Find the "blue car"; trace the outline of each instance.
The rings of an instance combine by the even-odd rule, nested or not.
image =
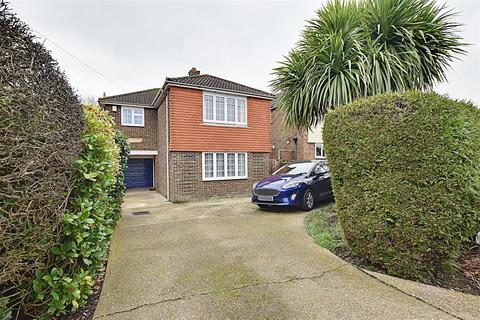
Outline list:
[[[265,208],[273,206],[291,206],[298,207],[306,211],[311,210],[316,202],[324,200],[333,199],[333,194],[331,184],[331,179],[326,162],[316,160],[291,163],[284,166],[279,169],[270,176],[254,184],[252,191],[252,202],[261,208]]]

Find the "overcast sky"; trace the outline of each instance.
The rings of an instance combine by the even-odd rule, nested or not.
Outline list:
[[[45,44],[51,51],[80,95],[100,97],[104,92],[109,95],[161,86],[166,76],[184,76],[193,65],[203,72],[268,91],[271,78],[271,70],[296,43],[307,19],[313,18],[315,12],[325,1],[147,1],[34,1],[12,0],[11,7],[21,19],[47,38]],[[464,24],[460,32],[466,41],[472,45],[468,47],[468,54],[454,64],[448,74],[448,82],[437,87],[438,92],[448,93],[451,97],[472,100],[480,106],[480,0],[439,0],[459,13],[457,21]],[[87,64],[99,73],[80,63],[76,58]]]

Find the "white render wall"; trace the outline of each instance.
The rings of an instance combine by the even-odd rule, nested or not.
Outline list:
[[[323,121],[319,122],[316,127],[312,128],[308,131],[308,142],[311,143],[323,143],[323,133],[322,135],[323,127]]]

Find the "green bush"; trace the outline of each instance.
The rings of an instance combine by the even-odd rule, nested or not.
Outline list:
[[[124,173],[127,167],[127,164],[130,153],[130,148],[127,136],[121,131],[117,129],[115,137],[115,142],[119,149],[119,170],[116,177],[116,181],[114,186],[111,192],[112,197],[118,200],[116,202],[115,200],[113,212],[115,221],[119,219],[121,215],[122,203],[123,197],[125,193],[125,181]]]
[[[16,311],[37,307],[26,302],[36,268],[45,263],[47,253],[62,240],[57,231],[65,213],[67,199],[74,185],[75,161],[81,150],[81,135],[84,128],[84,122],[80,102],[57,63],[39,40],[30,32],[28,27],[9,10],[5,1],[0,1],[0,319],[11,317],[23,320],[23,316]]]
[[[83,150],[76,162],[77,182],[69,198],[68,208],[61,225],[62,241],[51,250],[51,263],[37,270],[33,284],[34,300],[48,306],[46,313],[42,310],[42,316],[64,314],[71,311],[75,311],[86,303],[88,296],[92,293],[93,279],[95,274],[102,265],[114,227],[119,218],[124,189],[123,184],[123,174],[120,170],[120,165],[124,166],[124,156],[128,156],[128,144],[125,144],[125,137],[121,135],[117,136],[124,155],[120,159],[119,148],[115,142],[116,136],[113,120],[107,113],[96,106],[86,105],[84,109],[86,127],[82,138]]]
[[[438,272],[451,269],[458,255],[461,243],[480,229],[480,111],[470,104],[451,100],[433,93],[429,94],[410,92],[403,94],[387,94],[359,100],[328,113],[326,117],[324,131],[325,147],[329,159],[338,214],[346,240],[354,253],[384,267],[388,273],[411,278],[426,278]]]

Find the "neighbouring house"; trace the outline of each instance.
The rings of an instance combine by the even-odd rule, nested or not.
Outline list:
[[[274,96],[270,93],[206,74],[202,74],[193,67],[187,76],[166,79],[162,87],[147,90],[100,98],[98,103],[115,118],[117,126],[127,134],[130,143],[131,154],[125,175],[127,188],[154,188],[168,199],[174,202],[225,196],[248,195],[253,183],[263,178],[269,172],[269,156],[271,149],[270,116],[270,106]]]
[[[324,150],[322,133],[323,127],[323,122],[321,122],[315,127],[308,130],[300,130],[293,128],[287,128],[283,122],[283,116],[273,102],[271,109],[271,122],[272,142],[270,158],[276,161],[275,168],[286,162],[298,160],[326,159],[326,155]]]

